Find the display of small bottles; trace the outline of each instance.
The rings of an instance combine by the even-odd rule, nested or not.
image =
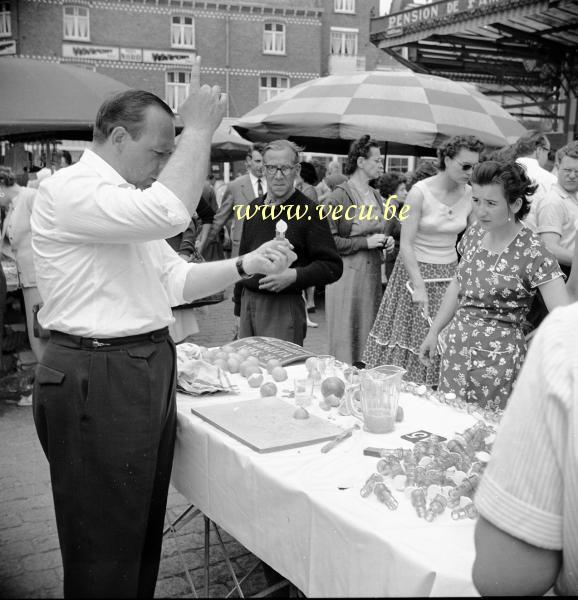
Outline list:
[[[360,490],[360,495],[364,498],[375,496],[377,500],[391,510],[396,510],[399,504],[393,492],[403,492],[412,505],[418,518],[422,518],[427,522],[432,523],[447,511],[453,520],[474,519],[479,515],[472,499],[488,461],[495,433],[494,428],[481,421],[477,421],[474,425],[444,441],[436,436],[416,442],[412,448],[379,448],[374,455],[381,456],[376,464],[376,472],[370,475]],[[391,480],[391,488],[385,483]]]

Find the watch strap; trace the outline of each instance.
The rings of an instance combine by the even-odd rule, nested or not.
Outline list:
[[[248,274],[244,269],[243,264],[243,256],[239,256],[236,261],[235,263],[236,267],[238,273],[241,278],[246,279],[250,278],[252,275]]]

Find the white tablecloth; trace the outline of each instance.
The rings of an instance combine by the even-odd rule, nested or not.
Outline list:
[[[372,495],[364,500],[358,492],[369,475],[376,470],[377,458],[363,456],[364,447],[413,447],[399,436],[421,429],[448,437],[476,422],[470,415],[409,394],[401,394],[400,401],[406,416],[391,434],[377,435],[359,431],[326,454],[320,453],[321,443],[301,448],[266,454],[259,454],[190,413],[193,405],[258,397],[259,389],[251,389],[241,377],[234,376],[241,391],[240,395],[203,397],[178,396],[178,430],[172,480],[175,487],[193,504],[247,548],[292,582],[308,596],[477,596],[471,578],[471,570],[474,557],[474,521],[452,521],[449,509],[432,523],[419,519],[403,492],[393,491],[400,505],[396,511],[390,511]],[[353,417],[339,417],[334,408],[330,414],[337,424],[347,427],[354,422]],[[282,389],[289,389],[291,378],[305,369],[300,365],[289,368],[290,380],[277,385]],[[329,416],[318,408],[315,399],[312,413]]]

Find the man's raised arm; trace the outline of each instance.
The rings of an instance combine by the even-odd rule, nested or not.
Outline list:
[[[171,190],[183,203],[192,215],[195,211],[201,195],[210,158],[210,151],[213,134],[224,116],[226,104],[226,94],[221,94],[219,86],[211,86],[205,85],[199,87],[191,83],[189,94],[178,110],[184,125],[177,147],[159,176],[157,180]],[[192,72],[198,71],[200,64],[200,57],[196,57],[192,66]]]

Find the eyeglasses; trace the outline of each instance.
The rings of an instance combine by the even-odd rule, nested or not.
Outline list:
[[[287,177],[295,167],[297,165],[284,165],[280,166],[272,165],[264,165],[267,175],[272,177],[276,176],[277,172],[280,171],[284,177]]]
[[[478,163],[470,164],[472,163],[462,163],[458,160],[454,159],[456,163],[460,165],[461,169],[465,172],[472,170],[473,170]]]

